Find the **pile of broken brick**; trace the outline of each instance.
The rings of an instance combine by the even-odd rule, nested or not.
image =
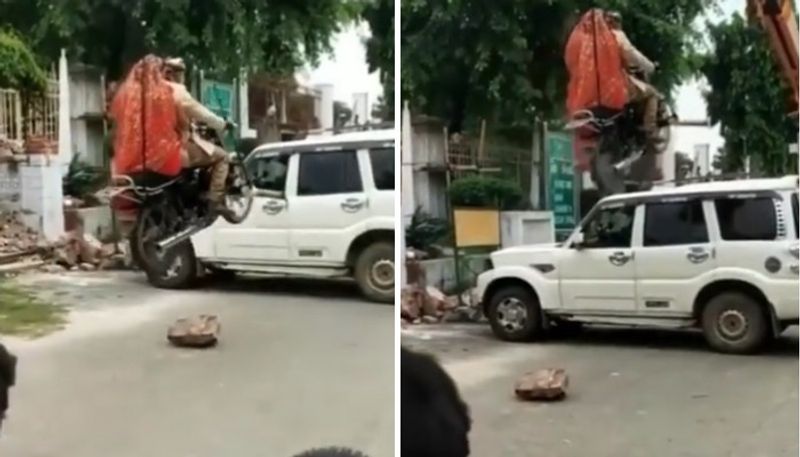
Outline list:
[[[83,232],[82,224],[67,233],[54,242],[48,241],[35,230],[27,226],[22,222],[20,213],[16,211],[0,211],[0,273],[8,275],[36,269],[50,273],[79,270],[88,271],[100,269],[125,269],[131,266],[121,247],[114,244],[103,244],[93,236]]]
[[[426,276],[422,263],[417,260],[418,256],[408,254],[406,260],[407,283],[401,290],[401,324],[404,328],[411,324],[447,322],[455,322],[472,321],[480,319],[480,314],[471,304],[471,296],[469,290],[460,297],[447,295],[437,288],[426,284]]]

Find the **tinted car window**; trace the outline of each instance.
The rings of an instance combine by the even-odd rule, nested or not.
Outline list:
[[[369,150],[370,158],[375,187],[380,190],[394,190],[395,173],[394,152],[394,148],[378,148]]]
[[[617,207],[608,207],[599,209],[584,225],[582,231],[584,235],[584,240],[583,247],[588,248],[621,248],[630,247],[635,208],[634,206],[619,206]]]
[[[644,246],[664,246],[703,243],[708,242],[708,233],[701,200],[647,204],[645,211]]]
[[[751,198],[745,199],[727,198],[714,201],[722,239],[730,241],[763,240],[774,240],[777,236],[777,221],[774,201],[770,198]]]
[[[342,193],[358,192],[362,190],[362,183],[355,151],[339,151],[335,152],[314,152],[301,154],[300,161],[298,183],[298,195],[304,196],[313,195],[324,195]]]

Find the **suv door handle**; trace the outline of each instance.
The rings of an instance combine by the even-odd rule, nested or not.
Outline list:
[[[608,257],[611,263],[616,266],[622,266],[632,259],[632,255],[628,255],[623,252],[616,252]]]
[[[366,201],[356,198],[349,198],[340,204],[341,208],[346,212],[350,213],[354,213],[362,209],[366,205]]]
[[[262,207],[262,211],[270,215],[274,215],[280,213],[286,206],[285,202],[278,200],[274,200],[270,199]]]
[[[711,254],[703,248],[699,247],[694,247],[689,249],[689,251],[686,256],[689,261],[695,264],[699,264],[704,262],[710,258]]]

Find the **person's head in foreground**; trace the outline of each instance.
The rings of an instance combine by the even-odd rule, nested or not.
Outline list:
[[[436,361],[433,357],[401,348],[401,457],[467,457],[470,452],[468,435],[471,425],[468,408],[462,399],[453,380]]]
[[[17,358],[6,350],[7,349],[0,343],[0,428],[1,430],[9,404],[9,389],[15,384]]]

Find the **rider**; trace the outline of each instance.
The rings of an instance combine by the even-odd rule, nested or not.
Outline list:
[[[629,90],[631,101],[640,102],[644,105],[643,128],[651,145],[656,142],[658,102],[658,93],[654,87],[633,75],[637,71],[641,71],[647,76],[653,73],[656,68],[655,64],[651,61],[632,44],[622,28],[622,15],[616,11],[606,11],[604,15],[606,22],[612,30],[618,44],[627,73]]]
[[[219,132],[233,128],[233,124],[224,120],[209,110],[193,98],[185,86],[185,66],[182,58],[171,58],[164,61],[164,76],[172,88],[175,102],[188,122],[181,123],[181,136],[185,155],[183,163],[186,168],[211,167],[211,176],[209,192],[209,199],[212,205],[212,210],[218,214],[222,214],[230,212],[225,203],[225,187],[228,171],[228,154],[224,149],[200,137],[194,130],[193,122],[200,122]]]

